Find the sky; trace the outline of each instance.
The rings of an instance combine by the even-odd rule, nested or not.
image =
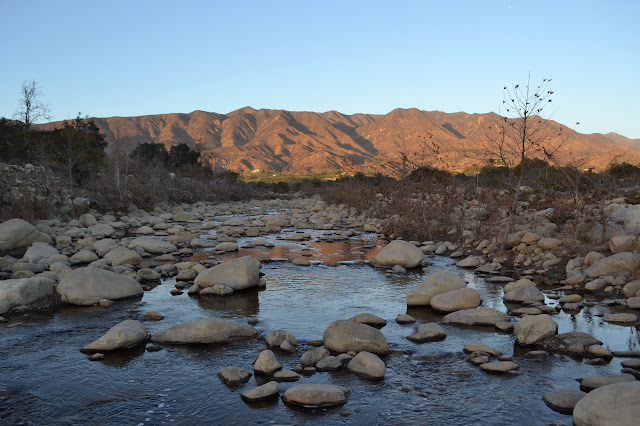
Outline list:
[[[303,111],[385,114],[397,108],[476,113],[499,112],[504,85],[525,84],[529,75],[532,85],[550,77],[554,100],[542,114],[585,134],[615,132],[630,138],[640,138],[640,1],[507,0],[337,1],[160,1],[68,1],[0,0],[0,38],[4,42],[0,62],[0,116],[11,117],[17,109],[22,82],[36,80],[55,120],[74,118],[78,113],[94,117],[131,116],[204,110],[223,114],[246,106]]]

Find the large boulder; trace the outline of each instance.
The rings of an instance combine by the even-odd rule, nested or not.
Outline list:
[[[61,254],[56,249],[49,244],[44,242],[35,242],[28,248],[23,257],[23,261],[31,263],[38,263],[40,260]]]
[[[615,276],[621,273],[630,273],[635,270],[638,265],[638,261],[631,252],[621,252],[608,257],[602,258],[594,263],[585,270],[585,276],[592,278],[601,277],[611,275]]]
[[[193,282],[203,288],[215,286],[219,284],[229,287],[235,291],[258,286],[260,262],[251,256],[244,256],[244,257],[233,259],[200,272]]]
[[[32,278],[14,279],[0,281],[0,301],[5,301],[12,306],[28,305],[42,298],[50,296],[54,294],[55,284],[53,280],[43,277],[30,277]]]
[[[136,320],[124,320],[107,331],[106,334],[95,341],[85,346],[80,350],[83,352],[96,352],[111,351],[123,348],[128,348],[134,346],[147,340],[148,336],[147,330],[143,324]]]
[[[640,417],[640,381],[631,381],[629,382],[619,383],[601,387],[590,392],[584,397],[578,401],[573,411],[573,421],[576,426],[603,426],[607,425],[626,426],[637,425]]]
[[[432,308],[439,311],[448,313],[466,309],[473,309],[479,306],[481,301],[480,295],[476,290],[469,288],[462,288],[460,289],[438,294],[432,297],[430,303]]]
[[[324,345],[329,350],[341,353],[352,351],[360,352],[366,351],[378,354],[387,354],[390,350],[386,339],[382,333],[376,328],[363,324],[347,320],[339,320],[332,323],[326,330],[323,337]]]
[[[138,265],[142,262],[142,257],[136,252],[132,250],[128,249],[124,247],[119,246],[113,248],[107,253],[104,255],[104,259],[110,262],[111,266],[126,265]]]
[[[414,245],[405,241],[400,240],[396,240],[391,242],[380,251],[370,262],[373,266],[390,267],[397,265],[399,265],[405,268],[413,268],[419,265],[422,261],[424,256],[422,251]]]
[[[161,239],[149,237],[140,237],[133,240],[129,243],[129,248],[134,249],[138,247],[142,248],[145,252],[153,254],[158,254],[171,253],[177,250],[176,246],[168,242]]]
[[[299,384],[291,387],[283,393],[282,398],[284,403],[310,408],[324,407],[342,405],[346,403],[350,394],[349,390],[343,386],[324,384]]]
[[[442,324],[467,325],[495,326],[499,322],[509,321],[509,315],[505,313],[489,308],[477,308],[475,309],[470,309],[457,311],[446,315],[442,320]]]
[[[193,321],[172,327],[154,334],[151,339],[154,342],[176,344],[211,344],[224,343],[235,340],[242,339],[250,339],[255,337],[260,333],[257,329],[244,325],[240,325],[217,319],[208,318]]]
[[[68,272],[55,288],[57,292],[61,297],[62,302],[78,305],[91,305],[97,303],[102,299],[119,300],[137,297],[143,294],[143,289],[134,279],[117,273],[93,267],[84,267]]]
[[[613,384],[627,382],[633,382],[636,380],[633,374],[622,373],[620,374],[605,374],[587,377],[582,379],[580,383],[580,389],[586,392],[590,392],[595,389]]]
[[[565,414],[572,414],[575,406],[586,394],[585,392],[573,389],[563,389],[547,393],[543,397],[545,404],[553,410]]]
[[[371,379],[380,379],[384,378],[386,369],[384,362],[376,355],[366,351],[361,351],[347,364],[347,369],[352,373]]]
[[[638,247],[639,241],[635,236],[629,235],[616,235],[609,240],[609,247],[612,253],[631,252],[635,250],[638,250],[639,246]]]
[[[519,343],[525,345],[533,344],[545,337],[557,334],[558,326],[551,318],[549,315],[544,314],[542,315],[526,315],[519,320],[514,326],[514,332]]]
[[[22,219],[14,218],[0,224],[0,256],[4,253],[12,254],[19,253],[23,253],[27,247],[31,246],[34,242],[44,242],[50,244],[54,241],[48,235],[41,232],[32,225]]]
[[[429,275],[417,288],[407,293],[406,298],[408,306],[430,306],[431,298],[438,294],[456,290],[466,287],[466,283],[459,275],[446,271],[442,270]]]
[[[504,302],[519,303],[524,303],[540,301],[545,301],[545,296],[537,287],[533,286],[526,285],[517,288],[506,293],[503,298]]]

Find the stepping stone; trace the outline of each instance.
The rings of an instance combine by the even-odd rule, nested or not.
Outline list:
[[[480,368],[484,371],[492,373],[505,373],[517,369],[518,365],[512,361],[497,361],[495,362],[491,362],[480,365]]]
[[[446,338],[446,333],[444,329],[436,323],[427,323],[425,324],[420,324],[417,326],[417,330],[414,334],[407,336],[408,340],[418,343],[422,343],[424,342],[442,340]]]
[[[242,399],[246,402],[257,402],[266,400],[275,397],[279,394],[280,390],[277,382],[272,381],[263,385],[245,392],[241,394]]]
[[[594,376],[587,377],[583,379],[580,383],[580,389],[586,392],[589,392],[597,388],[608,385],[636,380],[634,376],[630,374],[623,373],[621,374],[609,374]]]
[[[569,389],[561,389],[563,390],[554,391],[543,395],[543,399],[546,405],[553,410],[560,413],[569,415],[572,414],[574,408],[580,399],[587,395],[585,392],[579,390]]]

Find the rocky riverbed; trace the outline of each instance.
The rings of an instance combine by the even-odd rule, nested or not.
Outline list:
[[[633,237],[619,236],[585,256],[570,259],[561,278],[547,273],[562,260],[563,240],[532,230],[515,232],[508,243],[527,270],[508,270],[507,263],[483,253],[492,241],[473,241],[460,245],[445,241],[389,242],[379,232],[380,222],[360,216],[355,210],[326,205],[315,198],[157,207],[152,213],[139,210],[101,215],[93,212],[71,221],[41,221],[34,227],[17,219],[0,224],[0,316],[0,365],[5,379],[0,386],[0,418],[3,422],[36,424],[99,423],[149,424],[168,423],[345,423],[520,424],[569,423],[584,424],[621,424],[638,416],[640,361],[636,300],[640,284],[633,279]]]

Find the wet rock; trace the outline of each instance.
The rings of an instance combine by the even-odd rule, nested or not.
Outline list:
[[[296,258],[291,262],[293,265],[304,266],[311,266],[311,262],[307,259],[303,258]]]
[[[273,379],[276,381],[281,382],[285,382],[296,381],[300,379],[300,375],[297,373],[293,371],[287,370],[279,370],[281,371],[276,371],[273,375]]]
[[[141,281],[157,281],[161,279],[162,278],[161,274],[150,269],[144,268],[146,269],[141,269],[137,271],[138,276],[140,277]]]
[[[479,352],[484,352],[496,357],[497,357],[503,354],[499,351],[489,346],[479,343],[469,343],[464,346],[463,351],[468,353]]]
[[[233,367],[224,367],[218,372],[218,376],[225,384],[233,386],[243,384],[249,380],[252,375],[250,371],[241,368]]]
[[[262,401],[273,398],[279,395],[280,390],[277,381],[272,381],[263,385],[245,392],[241,394],[243,401],[248,402],[257,402]]]
[[[516,281],[509,283],[503,288],[503,292],[506,294],[521,287],[528,286],[530,286],[535,287],[535,283],[527,278],[523,278]]]
[[[384,378],[386,369],[384,362],[376,355],[366,351],[362,351],[355,356],[347,365],[348,370],[353,373],[369,379],[380,379]]]
[[[283,393],[282,398],[284,403],[310,408],[336,406],[345,404],[348,400],[350,392],[346,387],[326,384],[301,384],[290,387]]]
[[[427,323],[423,324],[419,324],[416,329],[416,333],[408,336],[407,335],[407,339],[414,342],[419,343],[442,340],[446,338],[446,333],[444,329],[436,323]]]
[[[414,245],[405,241],[400,240],[396,240],[391,242],[386,246],[370,261],[373,266],[381,266],[392,267],[396,265],[399,265],[405,268],[413,268],[419,265],[422,261],[424,256],[421,250]]]
[[[150,311],[145,313],[144,313],[142,317],[143,320],[155,321],[159,321],[165,318],[160,314],[156,312],[152,311]]]
[[[575,355],[583,356],[586,349],[587,348],[592,345],[600,345],[603,343],[587,333],[577,332],[570,332],[552,336],[548,336],[536,342],[536,345],[551,352],[558,353],[567,353]]]
[[[11,304],[6,300],[0,300],[0,315],[2,315],[8,312],[11,308]],[[0,285],[0,292],[1,290],[1,283]]]
[[[104,359],[105,355],[101,353],[93,353],[88,357],[89,361],[98,361]]]
[[[503,332],[508,332],[513,331],[514,327],[513,323],[506,321],[499,321],[495,323],[496,330],[497,329]]]
[[[83,352],[94,352],[111,351],[134,346],[147,340],[148,334],[146,329],[143,324],[135,320],[126,320],[110,328],[105,334],[97,340],[85,346],[80,350]]]
[[[609,425],[636,425],[640,416],[640,381],[614,384],[596,389],[588,394],[577,403],[573,412],[573,421],[576,426]]]
[[[456,266],[463,268],[473,268],[477,267],[483,263],[484,262],[481,256],[470,256],[466,258],[457,262]]]
[[[210,344],[223,343],[238,339],[250,339],[256,337],[259,333],[257,329],[244,325],[240,325],[224,321],[225,320],[207,318],[193,321],[184,324],[178,325],[154,334],[151,339],[154,342],[176,344]]]
[[[626,360],[621,362],[622,367],[627,368],[635,369],[636,370],[640,370],[640,360],[636,359],[631,359],[633,360]]]
[[[143,289],[134,279],[117,273],[93,267],[83,267],[72,271],[66,274],[56,287],[56,292],[60,295],[63,302],[78,305],[91,305],[97,303],[102,299],[119,300],[130,298],[137,297],[143,294]]]
[[[284,330],[276,330],[267,335],[266,340],[268,347],[279,347],[284,350],[290,352],[294,350],[297,345],[297,341],[294,336],[290,333]]]
[[[402,274],[406,273],[406,269],[400,265],[394,265],[392,268],[393,272],[400,274]]]
[[[343,363],[336,357],[331,355],[324,357],[315,364],[317,371],[335,371],[340,369],[343,367]]]
[[[229,287],[224,285],[216,284],[216,285],[199,290],[199,294],[203,296],[213,295],[214,296],[228,296],[233,294],[234,290]],[[193,284],[196,285],[198,284]]]
[[[27,305],[48,297],[54,294],[55,284],[53,280],[43,277],[29,277],[31,278],[12,279],[0,281],[0,301],[5,307]],[[9,308],[4,312],[0,313],[8,312]]]
[[[176,276],[176,281],[193,281],[198,275],[198,271],[197,273],[194,269],[188,268],[180,270]]]
[[[617,323],[629,323],[633,324],[633,323],[637,322],[637,317],[635,314],[625,313],[617,313],[615,314],[611,314],[604,317],[603,320],[608,322]]]
[[[417,322],[415,321],[417,320],[413,317],[407,314],[399,314],[396,319],[396,322],[399,324],[409,324]]]
[[[607,374],[587,377],[583,379],[580,383],[580,388],[582,391],[589,392],[593,390],[601,387],[618,383],[629,382],[635,382],[636,380],[634,376],[630,374],[623,373],[621,374]]]
[[[463,310],[454,312],[446,315],[442,320],[442,324],[467,325],[475,325],[494,326],[499,322],[509,321],[509,315],[490,308],[477,308],[475,309]]]
[[[559,298],[559,303],[563,304],[566,303],[575,303],[582,302],[583,300],[582,296],[578,294],[573,294],[562,297],[560,300]]]
[[[234,259],[215,266],[198,274],[194,282],[203,288],[207,287],[211,287],[217,284],[223,285],[231,288],[235,291],[257,286],[259,281],[259,274],[260,262],[251,256],[245,256],[240,258]]]
[[[256,374],[260,374],[267,375],[271,374],[276,371],[282,369],[282,365],[278,362],[273,352],[269,350],[263,350],[259,355],[257,359],[254,364],[254,370]]]
[[[349,319],[349,321],[354,321],[361,324],[365,324],[377,328],[381,328],[387,324],[387,321],[379,317],[372,314],[366,313],[361,313]]]
[[[477,308],[480,304],[480,295],[476,290],[469,288],[462,288],[460,289],[443,293],[437,294],[431,298],[430,303],[432,308],[441,312],[453,312],[461,310]]]
[[[430,304],[431,298],[438,294],[456,290],[466,287],[466,283],[459,275],[446,271],[439,271],[430,275],[415,289],[407,293],[406,298],[408,306],[429,306]]]
[[[50,244],[54,241],[49,236],[41,232],[32,225],[22,219],[14,218],[0,224],[0,254],[6,253],[11,254],[23,252],[28,247],[37,242],[42,242]]]
[[[587,394],[579,390],[569,389],[564,389],[555,391],[543,395],[543,400],[548,407],[557,412],[569,415],[573,413],[574,408],[580,399],[582,399]]]
[[[344,354],[339,354],[336,358],[340,361],[342,365],[347,365],[353,358],[353,356],[349,354],[343,353]]]
[[[487,372],[496,373],[505,373],[517,369],[518,365],[512,361],[497,361],[485,363],[480,365],[480,369]]]
[[[306,366],[313,366],[317,364],[320,360],[330,355],[330,351],[325,348],[313,348],[315,349],[310,349],[305,352],[301,357],[299,361],[301,365]]]
[[[535,343],[544,337],[554,335],[557,333],[558,325],[553,321],[549,315],[544,314],[534,316],[528,315],[521,318],[514,326],[514,332],[519,343],[523,345],[529,345]]]
[[[357,352],[366,351],[378,354],[387,354],[390,350],[386,339],[380,331],[373,327],[352,321],[344,320],[339,320],[332,323],[326,330],[323,337],[325,347],[330,350],[341,353],[353,350]]]
[[[527,303],[531,302],[540,301],[541,302],[545,300],[544,294],[535,286],[522,286],[505,294],[503,298],[504,302],[519,303]]]

